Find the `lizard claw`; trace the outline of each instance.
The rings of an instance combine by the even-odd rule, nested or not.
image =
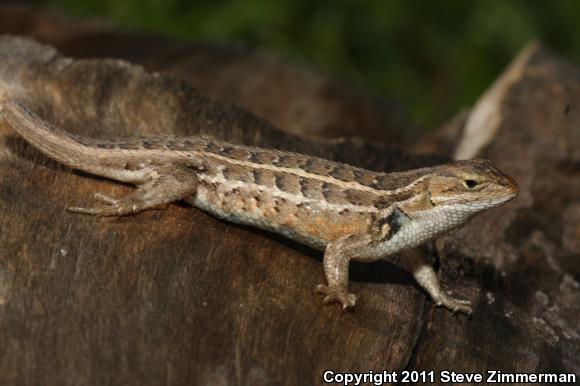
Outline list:
[[[327,304],[331,303],[336,302],[340,303],[344,311],[351,309],[355,306],[356,302],[356,296],[348,292],[345,288],[333,287],[321,284],[316,287],[316,292],[325,295],[323,302]]]

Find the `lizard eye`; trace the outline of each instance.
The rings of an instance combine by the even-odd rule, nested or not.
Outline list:
[[[478,186],[478,182],[474,180],[470,179],[467,179],[463,181],[464,186],[469,189],[473,189]]]

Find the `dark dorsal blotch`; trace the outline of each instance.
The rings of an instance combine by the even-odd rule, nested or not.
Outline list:
[[[374,181],[372,182],[371,186],[373,189],[382,190],[388,190],[392,187],[389,186],[391,182],[387,176],[385,175],[380,175],[375,177]]]
[[[224,155],[229,156],[235,153],[235,147],[231,146],[224,146],[220,152],[220,154]]]
[[[393,200],[383,196],[379,196],[373,203],[373,206],[379,210],[383,210],[388,208],[388,207],[392,205],[393,201]]]
[[[252,171],[242,166],[238,165],[234,163],[225,163],[228,165],[224,169],[224,176],[227,180],[236,181],[250,182],[254,182],[254,177]],[[227,170],[227,175],[226,173]]]
[[[207,173],[209,169],[209,165],[207,161],[208,160],[200,160],[202,161],[198,164],[185,163],[184,166],[186,169],[193,170],[200,173]]]
[[[258,150],[251,150],[246,158],[247,160],[253,163],[260,164],[270,164],[274,161],[273,160],[278,158],[276,155],[271,152],[262,151]]]
[[[241,147],[229,145],[225,146],[224,146],[220,154],[230,158],[232,159],[241,160],[245,160],[248,158],[249,152],[247,149]]]
[[[272,187],[275,183],[275,173],[269,170],[258,169],[256,170],[252,170],[251,172],[253,180],[255,184],[263,186]]]
[[[284,154],[282,154],[277,157],[277,158],[273,160],[272,165],[276,166],[280,166],[282,167],[287,166],[287,163],[290,157],[291,156]]]
[[[218,153],[222,150],[222,146],[220,146],[215,143],[211,141],[207,143],[206,143],[203,150],[214,153]]]
[[[365,178],[367,173],[364,170],[353,168],[351,171],[354,176],[356,181],[359,181]]]
[[[260,185],[262,185],[262,174],[260,170],[252,170],[252,174],[254,183]]]
[[[299,177],[299,183],[300,191],[305,198],[307,196],[307,192],[308,186],[307,179],[303,177]]]
[[[113,143],[101,142],[100,143],[96,143],[95,146],[99,148],[106,149],[112,149],[116,147]]]
[[[298,167],[303,170],[307,172],[312,172],[314,169],[316,165],[316,160],[312,158],[306,158],[299,163]]]
[[[323,182],[321,188],[322,186],[322,194],[324,198],[328,201],[330,201],[332,192],[331,191],[331,186],[329,183],[325,182]]]
[[[346,190],[345,191],[345,197],[347,201],[351,204],[358,206],[363,206],[371,204],[368,193],[360,190],[352,189],[348,189]]]
[[[285,180],[284,176],[279,174],[275,176],[275,184],[278,189],[284,191],[286,191]]]
[[[329,175],[332,177],[337,179],[341,181],[348,182],[354,181],[355,177],[351,169],[345,165],[341,165],[337,164],[330,170]]]
[[[299,163],[298,167],[306,172],[313,174],[324,176],[329,175],[329,172],[333,169],[336,164],[330,161],[325,160],[316,158],[312,158],[308,157],[306,161]]]
[[[356,168],[352,168],[351,171],[354,177],[354,181],[364,186],[370,187],[374,189],[377,189],[376,183],[377,181],[376,177],[381,175],[380,173],[368,171]]]
[[[248,161],[254,163],[260,163],[260,158],[257,152],[251,151],[248,156]]]
[[[290,168],[294,169],[299,168],[299,165],[304,161],[304,156],[300,154],[292,153],[277,153],[277,158],[272,161],[272,165],[283,168]]]
[[[166,141],[165,146],[168,150],[178,150],[179,148],[175,139],[171,139],[171,140]]]
[[[226,180],[230,180],[231,179],[231,175],[230,170],[229,168],[224,166],[221,171],[221,172],[223,176]]]
[[[319,199],[323,198],[322,194],[322,190],[321,181],[313,179],[304,177],[300,177],[299,180],[300,190],[303,196],[307,198],[314,199]]]
[[[343,188],[336,184],[332,183],[323,183],[321,187],[322,189],[322,194],[326,201],[331,204],[343,205],[349,202],[345,195]]]

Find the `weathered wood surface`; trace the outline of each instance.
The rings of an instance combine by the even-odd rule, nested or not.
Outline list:
[[[43,157],[14,136],[9,127],[0,122],[0,314],[0,384],[202,384],[279,385],[320,384],[323,369],[346,371],[421,369],[465,371],[580,372],[580,194],[580,70],[533,44],[525,50],[465,119],[456,119],[443,133],[418,142],[422,151],[448,151],[448,157],[488,157],[519,181],[522,194],[508,206],[480,217],[466,228],[444,240],[439,266],[446,287],[475,301],[475,314],[471,320],[434,307],[403,270],[388,264],[354,265],[352,288],[361,298],[354,313],[342,314],[337,307],[324,307],[312,291],[323,275],[318,253],[266,233],[221,222],[195,209],[178,205],[117,220],[103,220],[66,213],[65,206],[89,202],[93,191],[124,195],[130,188],[70,171]],[[232,106],[206,99],[187,85],[118,61],[75,61],[60,57],[53,49],[25,40],[4,37],[0,43],[0,80],[0,95],[23,92],[35,110],[48,120],[72,132],[97,137],[112,137],[130,134],[207,132],[233,141],[307,152],[378,170],[402,169],[440,161],[432,156],[419,157],[359,141],[332,142],[305,140],[283,133],[252,114]]]
[[[66,18],[57,13],[26,6],[0,6],[0,33],[26,35],[53,46],[65,55],[77,58],[118,58],[141,64],[147,71],[161,71],[187,81],[207,96],[233,102],[268,120],[282,130],[305,137],[324,138],[357,137],[390,143],[405,143],[413,140],[418,131],[399,104],[370,94],[361,89],[299,64],[291,62],[272,53],[252,49],[238,44],[210,42],[188,43],[127,31],[121,31],[103,23],[80,21]]]

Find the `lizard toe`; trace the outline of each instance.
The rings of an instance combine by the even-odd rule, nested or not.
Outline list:
[[[93,198],[98,202],[109,205],[113,205],[118,204],[119,200],[111,197],[101,193],[96,192],[98,193],[94,193]]]
[[[71,212],[83,214],[94,215],[98,215],[99,213],[99,208],[95,208],[75,207],[67,207],[66,209]]]
[[[356,295],[349,293],[346,289],[333,287],[324,285],[318,285],[316,288],[316,292],[319,293],[324,294],[323,302],[328,304],[336,302],[341,304],[343,310],[347,310],[351,309],[355,306],[356,302]]]
[[[472,313],[471,302],[467,300],[463,300],[452,298],[454,297],[446,296],[436,301],[436,305],[445,307],[451,310],[454,314],[458,312],[463,313],[467,315],[471,315]]]

